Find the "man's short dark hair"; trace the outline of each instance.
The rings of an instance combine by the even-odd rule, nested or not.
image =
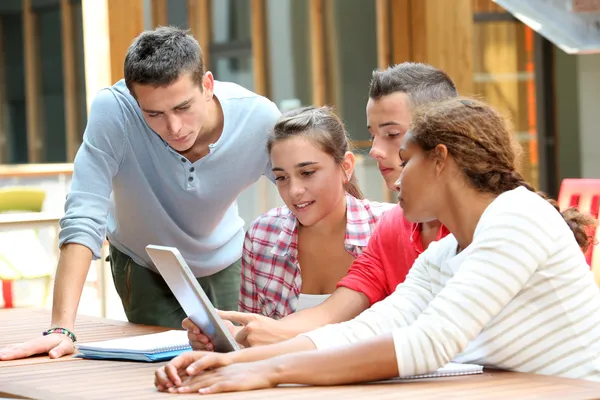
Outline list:
[[[420,63],[406,62],[389,67],[384,70],[374,70],[370,84],[369,97],[376,100],[396,92],[402,92],[408,95],[412,108],[427,103],[441,101],[458,96],[458,92],[454,83],[450,77],[444,72],[429,65]]]
[[[201,84],[204,73],[204,67],[202,50],[196,39],[190,35],[188,30],[184,30],[176,27],[159,27],[155,29],[142,32],[133,42],[130,46],[125,57],[124,68],[125,83],[133,95],[132,85],[136,83],[142,85],[150,85],[156,87],[168,86],[178,79],[184,73],[191,73],[192,80],[202,88]]]

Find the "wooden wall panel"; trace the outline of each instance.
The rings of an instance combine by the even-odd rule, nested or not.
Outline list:
[[[210,0],[187,0],[188,24],[192,34],[198,41],[202,49],[204,62],[206,70],[210,69],[210,50],[211,36],[212,38]]]
[[[108,17],[108,0],[82,0],[82,16],[84,51],[84,59],[86,94],[86,105],[88,112],[92,102],[99,90],[108,86],[111,84],[111,71],[110,48]]]
[[[392,63],[396,64],[412,60],[412,43],[411,20],[411,13],[410,0],[390,0],[390,10],[393,23],[391,24],[392,46]]]
[[[266,19],[266,4],[265,0],[251,0],[251,32],[252,54],[254,82],[254,92],[267,97],[269,93],[268,82],[268,70],[267,66],[268,56],[268,45]]]
[[[168,22],[167,9],[167,0],[151,0],[151,12],[152,28],[160,26],[166,26]]]
[[[390,24],[390,0],[376,0],[376,16],[377,24],[376,22],[377,32],[377,54],[378,60],[377,64],[379,69],[386,69],[392,62],[391,52],[392,52]]]
[[[86,92],[87,98],[86,102],[89,112],[89,106],[99,90],[111,85],[123,77],[123,65],[126,52],[132,41],[143,29],[143,7],[142,0],[82,0],[82,16],[83,24]]]
[[[311,74],[313,90],[313,104],[319,106],[325,105],[326,101],[325,68],[323,26],[324,28],[324,15],[323,0],[310,0],[309,7],[309,13],[311,60]]]
[[[127,50],[134,38],[144,30],[143,11],[143,0],[108,0],[108,13],[110,48],[111,70],[111,84],[123,78],[123,64]]]
[[[447,72],[453,79],[462,94],[473,94],[473,13],[472,0],[411,0],[412,42],[413,60],[428,63]]]
[[[25,67],[26,103],[27,149],[29,163],[38,163],[43,161],[44,136],[44,115],[42,89],[41,74],[39,40],[39,20],[38,16],[32,9],[31,4],[31,0],[23,0],[23,20]]]
[[[71,0],[61,0],[61,23],[63,74],[64,86],[66,151],[67,161],[72,162],[81,143],[81,128],[79,125],[78,117],[81,105],[81,101],[77,85],[77,65],[75,45],[75,27],[73,6]]]
[[[339,16],[335,13],[336,4],[332,1],[327,1],[323,4],[324,42],[324,54],[323,67],[325,70],[325,104],[336,105],[336,112],[341,114],[343,109],[343,91],[340,83],[342,78],[339,73],[342,63],[340,39],[340,32],[337,26]]]
[[[0,164],[6,163],[8,160],[8,135],[6,119],[7,115],[6,84],[5,77],[6,71],[5,67],[4,40],[3,20],[0,17]]]
[[[476,13],[491,13],[506,12],[502,7],[495,3],[491,0],[473,0],[473,11]]]
[[[475,25],[474,44],[474,92],[499,110],[511,120],[515,137],[523,149],[520,168],[525,178],[537,187],[539,179],[538,169],[535,83],[533,57],[533,33],[520,22],[501,21],[499,22],[480,22]],[[474,0],[474,8],[476,12],[503,12],[505,11],[490,0]]]

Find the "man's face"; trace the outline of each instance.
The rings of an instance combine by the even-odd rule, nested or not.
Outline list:
[[[154,87],[150,85],[133,84],[133,90],[139,105],[143,112],[144,118],[150,127],[177,152],[184,152],[192,148],[199,136],[207,119],[207,112],[209,103],[212,99],[213,93],[214,81],[211,74],[207,73],[204,77],[202,87],[194,83],[190,74],[186,73],[181,75],[175,82],[165,87]]]
[[[366,107],[367,121],[367,129],[369,130],[372,140],[372,146],[369,154],[377,161],[379,169],[389,189],[395,191],[395,183],[402,171],[401,162],[399,156],[399,152],[403,137],[407,131],[412,119],[412,114],[409,99],[406,93],[400,92],[396,92],[378,99],[369,99]]]

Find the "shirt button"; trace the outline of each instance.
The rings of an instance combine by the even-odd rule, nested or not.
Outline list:
[[[193,173],[195,170],[194,166],[193,168],[192,166],[189,170],[189,172]]]
[[[184,164],[186,162],[186,158],[184,157],[182,157],[181,160]]]
[[[190,176],[188,179],[189,182],[191,182],[195,179],[194,178]]]

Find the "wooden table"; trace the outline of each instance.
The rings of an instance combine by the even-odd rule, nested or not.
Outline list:
[[[309,387],[291,386],[257,391],[214,395],[209,398],[226,399],[280,399],[293,400],[309,398],[372,399],[376,400],[406,398],[431,399],[447,398],[466,399],[503,399],[511,397],[517,399],[587,399],[600,398],[600,383],[502,371],[487,370],[481,375],[372,384],[340,386],[336,387]],[[48,399],[97,399],[120,398],[133,399],[178,398],[174,395],[157,392],[153,385],[155,369],[162,363],[149,363],[85,360],[67,357],[57,360],[51,360],[46,357],[33,357],[28,359],[0,363],[0,397]],[[14,310],[0,310],[0,347],[34,337],[46,328],[50,318],[48,311],[12,309]],[[80,341],[85,342],[157,332],[165,329],[91,317],[80,316],[77,321],[76,330]]]

